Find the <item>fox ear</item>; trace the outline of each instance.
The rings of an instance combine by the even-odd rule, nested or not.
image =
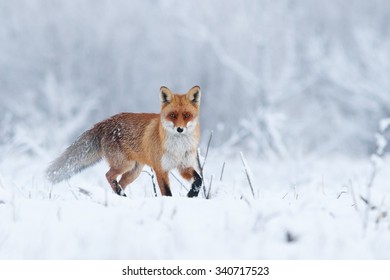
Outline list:
[[[164,86],[163,85],[160,89],[160,98],[161,104],[167,104],[171,103],[173,95],[173,94],[170,90],[170,89]]]
[[[189,101],[196,105],[199,105],[200,103],[201,95],[201,91],[199,86],[194,86],[189,90],[187,94],[187,99],[188,97]]]

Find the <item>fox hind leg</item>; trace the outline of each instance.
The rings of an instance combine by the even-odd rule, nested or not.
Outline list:
[[[116,181],[118,180],[114,180],[113,183],[115,186],[115,192],[120,196],[122,196],[127,197],[127,196],[124,192],[124,188]]]
[[[120,184],[118,183],[117,178],[122,172],[119,170],[114,168],[110,168],[110,170],[106,173],[106,177],[111,187],[115,193],[121,196],[125,196],[126,198],[126,195]]]
[[[137,178],[142,171],[144,165],[139,163],[140,162],[135,162],[134,166],[131,170],[126,172],[123,174],[122,174],[119,184],[123,190]]]

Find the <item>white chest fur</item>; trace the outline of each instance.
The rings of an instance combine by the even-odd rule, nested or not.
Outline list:
[[[165,144],[165,150],[161,162],[163,169],[167,171],[177,168],[185,168],[193,166],[195,162],[196,157],[196,153],[197,141],[193,135],[179,134],[168,134]]]

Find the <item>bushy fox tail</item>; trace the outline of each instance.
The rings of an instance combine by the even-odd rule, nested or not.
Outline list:
[[[101,148],[100,143],[99,128],[96,126],[85,132],[54,161],[50,164],[46,170],[46,175],[49,181],[54,184],[70,178],[70,177],[86,168],[95,164],[101,160]]]

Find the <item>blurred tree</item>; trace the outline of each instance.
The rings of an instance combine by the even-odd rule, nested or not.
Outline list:
[[[213,1],[196,1],[160,0],[135,1],[83,0],[78,1],[52,0],[0,0],[0,60],[1,128],[11,137],[16,124],[29,123],[28,128],[39,124],[38,119],[57,119],[61,122],[51,122],[43,133],[50,133],[54,127],[74,127],[66,141],[95,122],[121,111],[159,111],[158,90],[161,85],[167,85],[179,93],[198,83],[203,88],[202,123],[204,131],[216,129],[214,144],[228,143],[252,150],[259,154],[283,155],[300,152],[340,152],[359,155],[368,153],[374,149],[371,136],[375,130],[377,121],[390,113],[390,2],[386,0],[321,1],[317,0],[280,0],[276,1],[252,0],[242,2],[221,0]],[[82,116],[82,123],[72,122],[71,116]],[[51,80],[56,86],[48,91],[43,90]]]

